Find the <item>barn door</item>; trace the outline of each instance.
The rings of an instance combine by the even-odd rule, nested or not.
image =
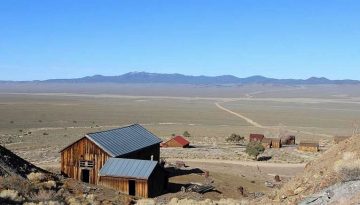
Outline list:
[[[129,195],[134,196],[135,196],[136,190],[135,180],[129,180],[128,184],[129,186]]]
[[[90,170],[86,169],[82,169],[81,172],[81,178],[82,182],[89,183],[90,181]]]

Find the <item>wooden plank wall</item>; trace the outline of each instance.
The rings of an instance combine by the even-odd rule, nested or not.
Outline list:
[[[134,179],[117,177],[102,176],[99,180],[99,184],[106,187],[114,189],[124,194],[129,194],[129,180],[134,180],[135,182],[135,196],[140,197],[146,198],[149,196],[148,193],[148,184],[147,180]]]
[[[61,172],[65,174],[69,177],[79,180],[81,180],[81,170],[79,166],[79,160],[87,160],[94,161],[94,168],[90,170],[90,184],[97,184],[98,178],[98,172],[102,167],[110,156],[96,145],[85,137],[84,137],[67,148],[61,152]]]
[[[159,166],[158,165],[150,176],[148,181],[149,197],[156,197],[164,193],[165,192],[163,191],[167,189],[168,181],[168,177],[165,170]]]
[[[159,161],[160,159],[160,144],[156,144],[152,146],[150,146],[132,153],[125,155],[119,157],[121,158],[136,159],[147,160],[151,160],[151,155],[153,155],[153,160],[155,161]]]

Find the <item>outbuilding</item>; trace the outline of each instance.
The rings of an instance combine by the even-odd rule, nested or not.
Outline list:
[[[318,152],[319,150],[319,143],[311,142],[300,142],[298,149],[302,151],[311,152]]]
[[[265,136],[262,134],[250,134],[249,141],[251,142],[258,141],[256,142],[261,142],[264,138]]]
[[[272,148],[281,148],[282,146],[281,141],[282,140],[277,138],[273,138],[271,139],[272,143]]]
[[[281,141],[282,145],[295,145],[296,143],[295,139],[296,139],[294,135],[286,135],[282,137],[281,136]]]
[[[189,147],[190,143],[188,140],[187,140],[182,136],[177,136],[172,138],[166,142],[162,144],[162,147],[180,147],[185,148]]]
[[[264,148],[271,148],[272,146],[272,140],[269,138],[263,138],[261,142],[261,144],[262,144]]]
[[[112,188],[122,193],[138,197],[142,197],[146,198],[151,197],[155,197],[161,195],[167,187],[168,182],[168,178],[166,173],[164,169],[155,161],[145,160],[125,159],[117,158],[109,158],[106,162],[102,168],[99,173],[99,184],[107,187]]]

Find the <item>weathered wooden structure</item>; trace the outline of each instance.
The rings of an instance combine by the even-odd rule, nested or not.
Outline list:
[[[115,189],[122,193],[134,196],[147,198],[150,197],[154,197],[158,196],[162,194],[166,188],[168,183],[168,179],[167,175],[165,171],[156,161],[142,160],[127,159],[115,158],[109,158],[102,168],[99,173],[99,184],[103,185],[103,186]]]
[[[162,144],[164,145],[161,146],[166,147],[180,147],[185,148],[189,147],[190,143],[190,142],[183,137],[181,136],[177,136],[175,137],[174,137]]]
[[[105,131],[94,133],[89,133],[82,138],[61,150],[61,171],[63,175],[92,184],[97,184],[99,179],[99,171],[110,157],[119,158],[138,159],[159,161],[160,157],[160,144],[161,140],[140,125],[135,124],[126,127]]]
[[[262,144],[264,148],[271,148],[272,146],[272,140],[269,138],[263,138],[261,142],[261,144]]]
[[[299,146],[298,147],[299,150],[309,152],[318,152],[319,150],[319,143],[311,142],[300,142]]]
[[[262,134],[250,134],[249,141],[251,142],[258,141],[256,142],[261,142],[264,138],[265,136]]]
[[[276,138],[272,138],[271,141],[271,147],[274,148],[281,148],[282,146],[281,139]]]
[[[281,136],[281,141],[282,145],[295,145],[296,143],[296,137],[293,135],[286,135],[282,137]]]

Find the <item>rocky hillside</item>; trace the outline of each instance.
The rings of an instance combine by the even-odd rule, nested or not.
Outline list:
[[[48,172],[32,164],[13,153],[9,150],[2,146],[0,146],[0,176],[18,176],[24,178],[29,174],[33,172],[37,172],[48,173]]]
[[[336,204],[344,201],[342,200],[348,200],[349,204],[360,192],[360,189],[355,190],[351,196],[347,196],[346,199],[342,198],[336,198],[336,192],[348,192],[343,188],[348,188],[352,186],[357,186],[360,179],[360,136],[355,136],[342,142],[326,151],[320,158],[307,164],[304,172],[285,185],[279,190],[274,192],[266,201],[270,201],[274,203],[289,204],[299,203],[302,202],[306,204],[322,204],[318,201],[326,200],[326,204]]]

